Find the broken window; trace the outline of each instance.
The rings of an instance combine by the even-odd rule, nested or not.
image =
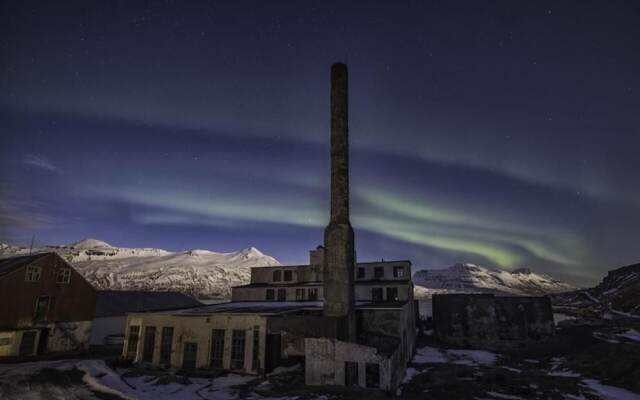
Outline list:
[[[374,278],[384,278],[384,267],[374,267]]]
[[[358,362],[352,362],[346,361],[344,366],[345,370],[345,386],[358,386]]]
[[[357,278],[361,279],[364,278],[365,278],[365,268],[359,267],[357,270]]]
[[[260,332],[258,326],[254,326],[253,333],[253,339],[252,362],[252,370],[257,372],[260,368],[260,362],[259,358],[260,350]]]
[[[296,289],[296,301],[304,301],[304,289]]]
[[[223,368],[224,345],[225,333],[225,329],[213,329],[212,332],[211,347],[210,366],[214,368]]]
[[[383,289],[381,288],[372,288],[372,301],[377,302],[381,302],[384,300],[383,297]]]
[[[49,296],[39,296],[36,300],[35,310],[34,315],[34,322],[41,322],[46,320],[47,314],[49,310],[49,306],[50,298]]]
[[[293,277],[293,271],[287,270],[289,271],[284,271],[284,281],[292,281]]]
[[[271,301],[275,299],[275,294],[274,289],[267,289],[266,292],[266,299],[267,301]]]
[[[366,363],[366,387],[371,388],[378,388],[380,385],[380,368],[378,363]]]
[[[404,277],[404,267],[402,266],[394,266],[393,269],[393,274],[394,278],[400,278]]]
[[[245,340],[245,330],[236,330],[234,329],[232,334],[231,369],[240,370],[244,368]]]
[[[148,362],[153,362],[153,358],[155,346],[155,340],[156,328],[153,326],[146,326],[145,329],[143,349],[143,361]]]
[[[286,301],[286,289],[278,289],[277,294],[277,301],[282,301],[282,302]]]
[[[173,327],[163,327],[161,336],[160,357],[160,364],[166,365],[170,365],[171,358],[171,354],[173,335]]]
[[[69,284],[70,282],[71,274],[71,270],[68,268],[61,268],[63,269],[59,269],[56,278],[56,283]]]
[[[137,351],[139,336],[140,327],[133,325],[129,327],[129,334],[127,348],[127,356],[130,358],[135,358]]]
[[[36,282],[40,281],[41,269],[41,267],[37,266],[27,266],[26,271],[25,277],[25,281],[30,282]]]
[[[387,301],[398,301],[398,288],[392,287],[388,287],[387,289],[386,287]]]
[[[308,300],[317,300],[318,298],[318,289],[316,288],[311,288],[309,289],[308,290]]]
[[[281,280],[281,271],[279,270],[277,270],[273,272],[273,276],[272,277],[274,282],[280,282]]]

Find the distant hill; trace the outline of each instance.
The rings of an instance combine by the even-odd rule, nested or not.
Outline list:
[[[430,298],[433,294],[442,293],[491,293],[503,295],[541,295],[575,290],[576,288],[568,284],[542,274],[537,274],[528,269],[520,269],[513,271],[503,271],[466,263],[467,264],[457,264],[447,269],[422,270],[415,272],[413,279],[415,287],[414,293],[417,298]]]
[[[81,241],[61,246],[50,246],[34,249],[34,252],[55,251],[70,262],[88,280],[99,289],[140,290],[170,290],[183,292],[199,298],[230,298],[231,286],[246,284],[250,279],[250,267],[281,265],[276,259],[264,254],[254,247],[249,247],[236,252],[226,253],[219,253],[206,250],[194,250],[175,252],[153,248],[127,248],[115,247],[97,239],[86,239]],[[29,248],[0,244],[0,257],[29,253]]]
[[[574,311],[581,314],[609,317],[629,316],[640,317],[640,263],[609,271],[600,284],[592,288],[574,291],[553,296],[552,299],[554,306],[563,308],[567,311]]]

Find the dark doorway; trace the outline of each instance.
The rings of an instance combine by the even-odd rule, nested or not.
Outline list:
[[[352,362],[346,361],[344,366],[345,370],[345,386],[358,386],[358,362]]]
[[[155,340],[156,328],[152,326],[146,326],[145,329],[144,339],[143,356],[143,362],[153,362],[153,357],[155,345]]]
[[[46,353],[47,349],[47,345],[49,333],[49,328],[43,328],[40,332],[40,337],[38,343],[37,353],[38,355],[42,355]]]
[[[182,368],[188,370],[195,369],[196,365],[197,353],[197,343],[191,342],[185,342],[184,344],[183,359]]]
[[[380,371],[379,364],[375,363],[366,363],[366,387],[373,388],[378,388],[380,385]]]
[[[266,334],[265,359],[265,369],[266,373],[270,372],[278,366],[280,362],[281,350],[281,334]]]
[[[19,356],[21,357],[32,356],[34,352],[35,348],[35,344],[37,333],[37,331],[26,331],[23,332],[21,341],[19,349]]]

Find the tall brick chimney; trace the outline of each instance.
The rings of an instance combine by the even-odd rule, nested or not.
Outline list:
[[[325,249],[324,266],[324,316],[337,318],[338,324],[338,339],[355,342],[356,338],[354,294],[354,275],[355,263],[354,234],[349,218],[349,179],[348,160],[349,156],[348,137],[348,77],[346,64],[336,63],[331,67],[331,214],[330,221],[324,232],[324,245]]]

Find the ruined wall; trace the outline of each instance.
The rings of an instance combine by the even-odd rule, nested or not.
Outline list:
[[[140,335],[134,362],[142,362],[142,351],[144,347],[145,335],[145,327],[152,326],[156,328],[154,352],[152,364],[159,365],[162,327],[174,327],[170,361],[171,367],[178,369],[182,367],[185,342],[197,343],[196,368],[207,368],[210,364],[211,338],[213,329],[225,329],[223,364],[223,369],[231,369],[232,330],[237,329],[245,331],[244,373],[256,374],[264,370],[266,334],[266,318],[253,314],[247,315],[215,314],[204,316],[182,316],[163,313],[133,313],[128,315],[127,328],[123,350],[123,357],[128,358],[129,327],[133,325],[140,326]],[[258,327],[260,333],[259,348],[259,355],[260,363],[259,368],[254,370],[252,365],[253,345],[253,333],[254,327]]]
[[[305,359],[305,384],[310,385],[345,385],[345,361],[358,362],[358,386],[366,388],[366,363],[379,364],[379,388],[389,391],[395,390],[404,374],[405,364],[400,362],[397,351],[389,356],[380,355],[375,348],[328,338],[306,338],[305,343],[306,354]]]
[[[46,351],[48,353],[86,350],[88,348],[92,325],[92,321],[77,321],[73,322],[69,322],[53,324],[49,324],[49,332],[47,340]]]
[[[459,346],[482,348],[506,348],[523,346],[532,341],[542,340],[552,335],[554,331],[554,325],[550,299],[546,297],[496,297],[490,294],[445,294],[433,296],[433,314],[436,336],[443,342]]]
[[[274,300],[269,301],[277,301],[277,289],[286,289],[286,301],[297,301],[296,293],[296,289],[304,289],[304,297],[303,301],[309,301],[309,290],[314,288],[317,292],[317,297],[316,301],[322,301],[323,297],[323,287],[321,283],[317,285],[311,285],[299,286],[295,285],[279,286],[274,285],[269,287],[264,286],[252,287],[236,287],[232,288],[232,301],[266,301],[266,295],[267,289],[274,290]]]

